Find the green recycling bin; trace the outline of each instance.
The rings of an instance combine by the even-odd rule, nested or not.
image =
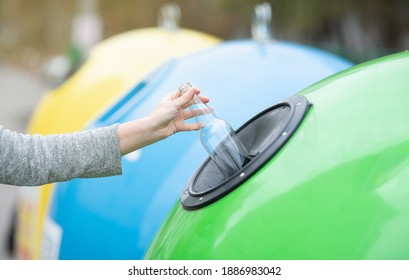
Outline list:
[[[409,259],[409,52],[404,52],[364,63],[327,78],[305,89],[298,94],[271,106],[244,124],[236,133],[254,157],[243,169],[228,178],[219,172],[209,158],[205,161],[187,183],[179,202],[174,208],[156,236],[146,255],[146,259],[364,259]]]

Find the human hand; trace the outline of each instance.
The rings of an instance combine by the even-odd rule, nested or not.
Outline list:
[[[153,126],[156,130],[160,139],[165,138],[175,133],[182,131],[200,130],[200,124],[196,123],[186,123],[184,121],[193,117],[193,114],[191,110],[183,110],[189,107],[190,102],[196,94],[204,104],[209,102],[209,98],[200,95],[200,90],[193,86],[192,89],[183,94],[183,95],[177,90],[165,96],[148,117],[152,122]]]
[[[118,132],[120,151],[122,155],[124,155],[165,138],[177,132],[196,130],[200,129],[200,124],[196,123],[185,123],[184,121],[193,117],[191,110],[184,110],[189,107],[189,104],[194,96],[199,94],[200,90],[192,86],[192,89],[182,95],[179,91],[175,91],[165,96],[150,114],[143,118],[126,122],[119,125]],[[208,98],[204,96],[198,96],[202,102],[206,103],[210,102]]]

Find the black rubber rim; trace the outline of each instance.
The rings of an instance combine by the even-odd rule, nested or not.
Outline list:
[[[211,189],[200,193],[193,190],[193,185],[201,171],[208,163],[211,160],[209,156],[195,172],[187,184],[181,196],[181,203],[184,209],[189,210],[199,209],[220,199],[241,185],[251,177],[270,160],[271,160],[278,151],[285,145],[295,132],[306,115],[311,105],[305,96],[300,95],[296,95],[276,104],[256,115],[235,131],[239,135],[242,130],[257,119],[271,111],[287,106],[290,107],[290,113],[278,137],[271,142],[262,152],[258,154],[246,165],[239,171],[234,174]]]

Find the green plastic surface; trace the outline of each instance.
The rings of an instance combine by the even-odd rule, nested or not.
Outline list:
[[[409,259],[409,51],[366,62],[318,82],[299,93],[305,95],[313,105],[300,127],[286,145],[257,173],[242,185],[220,200],[202,209],[193,211],[184,210],[179,203],[172,212],[158,234],[146,255],[146,259]]]

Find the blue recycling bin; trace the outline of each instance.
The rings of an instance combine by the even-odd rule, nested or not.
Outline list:
[[[79,179],[57,184],[51,201],[43,243],[56,252],[59,259],[142,259],[161,225],[175,204],[188,179],[208,155],[200,143],[198,132],[180,133],[123,157],[123,175],[96,179]],[[287,42],[277,42],[259,43],[249,40],[242,40],[222,43],[214,47],[181,58],[169,60],[140,82],[89,126],[98,127],[142,117],[149,113],[165,94],[175,89],[184,82],[188,81],[200,88],[203,94],[210,97],[210,103],[219,117],[228,120],[235,129],[251,117],[271,105],[295,93],[313,83],[351,66],[351,62],[318,49]],[[60,234],[51,234],[57,229]]]

